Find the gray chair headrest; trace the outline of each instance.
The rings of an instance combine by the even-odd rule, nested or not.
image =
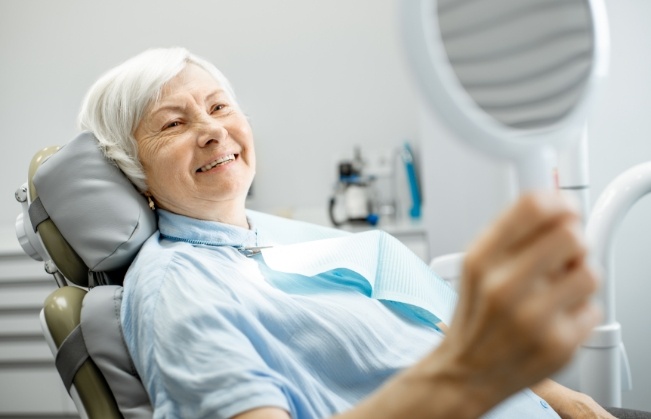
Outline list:
[[[33,178],[33,183],[43,207],[64,238],[84,262],[90,271],[96,272],[111,271],[125,268],[132,262],[144,241],[156,231],[157,225],[155,213],[149,209],[146,199],[141,195],[116,165],[109,161],[100,150],[96,139],[92,133],[84,132],[65,145],[40,165]]]

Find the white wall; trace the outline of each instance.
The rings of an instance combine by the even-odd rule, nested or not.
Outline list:
[[[609,182],[625,170],[639,163],[651,160],[651,53],[649,47],[651,36],[651,2],[644,0],[606,0],[611,32],[611,61],[609,78],[589,123],[589,148],[592,203],[596,200]],[[439,118],[423,106],[421,110],[421,154],[425,184],[426,217],[432,255],[463,251],[471,241],[510,199],[512,177],[506,164],[491,160],[460,143]],[[623,393],[623,406],[651,411],[651,306],[648,302],[651,292],[651,200],[647,197],[639,202],[630,212],[623,222],[615,240],[616,292],[617,319],[622,325],[623,339],[626,346],[633,375],[633,391]]]
[[[298,207],[324,207],[331,191],[336,158],[351,152],[355,144],[370,148],[392,146],[416,137],[422,126],[424,142],[419,148],[437,157],[419,163],[428,176],[425,196],[432,220],[432,255],[461,250],[507,201],[509,187],[507,169],[467,150],[454,141],[439,120],[418,117],[421,110],[402,58],[392,0],[280,0],[195,0],[184,2],[170,0],[112,1],[57,0],[1,0],[0,5],[0,117],[4,150],[0,155],[0,231],[10,230],[20,206],[13,199],[14,190],[24,182],[28,163],[35,151],[48,145],[65,143],[76,134],[75,119],[84,92],[103,71],[150,46],[182,45],[216,63],[232,81],[256,133],[259,162],[253,206],[272,211]],[[597,196],[609,180],[633,164],[651,159],[651,82],[651,60],[649,54],[651,3],[645,0],[607,0],[612,28],[612,75],[595,118],[591,118],[591,169],[593,196]],[[651,292],[651,258],[644,252],[651,247],[651,202],[643,202],[630,213],[619,233],[616,258],[618,269],[618,311],[634,374],[634,392],[624,394],[624,405],[651,410],[651,325],[651,310],[646,302]]]
[[[182,2],[172,0],[116,1],[53,0],[2,0],[0,4],[0,117],[3,123],[3,142],[15,151],[0,153],[3,175],[0,181],[0,224],[13,223],[19,207],[13,199],[14,190],[24,181],[27,164],[36,150],[48,145],[65,143],[76,134],[76,115],[85,91],[102,72],[148,47],[181,45],[217,64],[232,82],[241,103],[250,117],[256,137],[259,165],[252,206],[272,211],[298,207],[325,207],[336,176],[336,159],[341,156],[352,156],[354,144],[364,148],[399,145],[406,139],[414,139],[417,127],[413,90],[405,74],[394,23],[394,4],[393,0],[335,1],[299,0],[268,1],[260,0],[197,0]]]

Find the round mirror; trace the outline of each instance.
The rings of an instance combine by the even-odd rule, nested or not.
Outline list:
[[[509,159],[515,164],[520,190],[553,187],[557,151],[569,142],[579,139],[595,92],[601,79],[606,76],[608,41],[605,8],[599,0],[402,0],[401,7],[407,54],[424,98],[463,140],[492,155]]]

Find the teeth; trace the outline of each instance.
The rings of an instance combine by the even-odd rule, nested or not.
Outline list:
[[[205,172],[217,166],[218,165],[226,163],[234,160],[235,159],[235,155],[234,154],[230,154],[230,155],[223,156],[223,157],[207,165],[200,168],[201,172]]]

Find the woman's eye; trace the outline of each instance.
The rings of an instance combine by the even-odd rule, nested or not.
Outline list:
[[[163,130],[176,127],[180,125],[180,122],[178,121],[173,121],[164,125]]]
[[[219,111],[227,107],[223,104],[218,104],[214,106],[213,107],[213,112]]]

